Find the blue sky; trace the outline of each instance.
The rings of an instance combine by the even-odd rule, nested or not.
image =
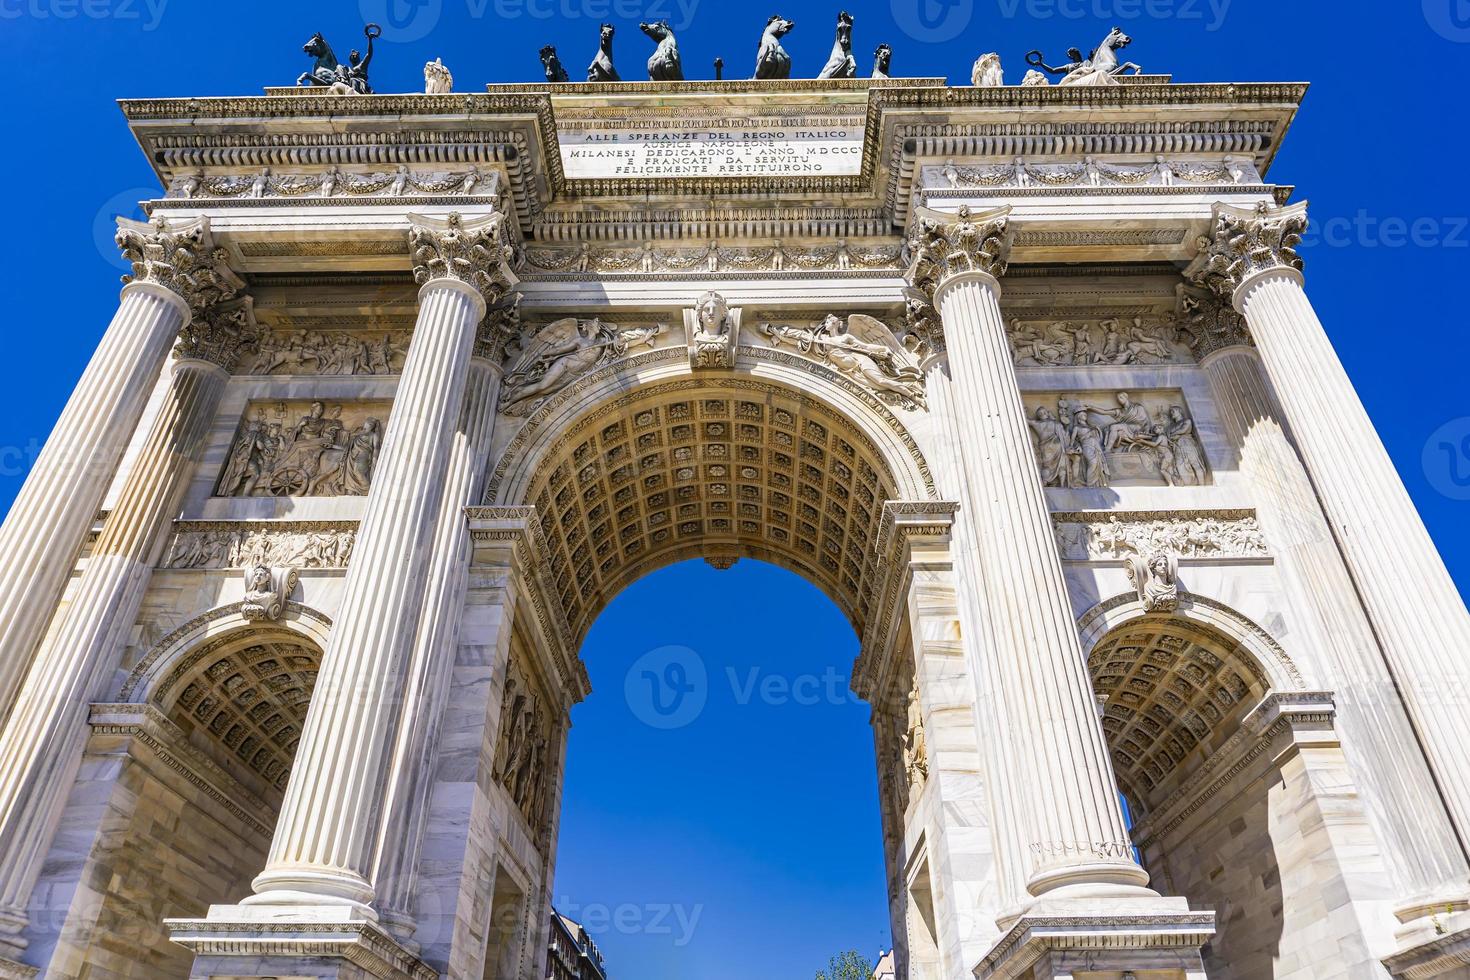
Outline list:
[[[873,951],[886,940],[886,912],[867,709],[823,692],[812,705],[742,694],[751,677],[816,681],[849,671],[856,640],[836,610],[805,582],[748,561],[721,577],[700,563],[669,569],[631,587],[598,622],[584,651],[598,693],[575,713],[556,898],[572,910],[608,918],[599,936],[615,976],[644,979],[806,976],[841,947]],[[853,0],[855,50],[864,72],[879,41],[894,46],[894,73],[967,79],[975,56],[996,49],[1016,82],[1032,47],[1058,61],[1068,46],[1092,48],[1114,22],[1136,38],[1128,57],[1180,81],[1309,80],[1314,86],[1270,177],[1300,187],[1320,230],[1306,249],[1309,293],[1461,588],[1470,580],[1470,407],[1466,400],[1463,284],[1470,255],[1470,210],[1463,177],[1470,9],[1464,0],[1400,0],[1396,3],[1232,0]],[[758,8],[710,0],[250,0],[0,0],[0,91],[7,93],[9,151],[0,157],[0,184],[10,192],[8,234],[0,238],[7,390],[0,418],[0,508],[7,508],[115,306],[120,268],[111,240],[111,217],[157,189],[112,100],[121,97],[254,94],[267,84],[290,84],[308,65],[299,48],[318,29],[342,52],[360,40],[363,19],[380,19],[387,30],[371,71],[379,91],[421,91],[423,61],[442,56],[462,91],[486,82],[539,80],[538,47],[553,42],[576,78],[592,55],[601,19],[619,26],[616,56],[624,77],[637,78],[651,45],[635,28],[639,20],[668,19],[678,31],[687,75],[706,78],[717,54],[731,77],[749,75],[762,23],[775,10],[798,22],[787,42],[799,75],[813,76],[827,58],[838,2],[781,1]],[[668,645],[686,648],[706,668],[710,695],[701,715],[682,729],[659,730],[641,722],[623,685],[631,666]],[[712,587],[723,597],[717,617],[675,602],[676,615],[655,615],[655,602]]]

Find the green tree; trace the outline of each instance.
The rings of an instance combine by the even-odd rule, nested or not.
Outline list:
[[[814,980],[872,980],[874,968],[871,962],[856,951],[849,950],[831,958],[827,968],[816,972]]]

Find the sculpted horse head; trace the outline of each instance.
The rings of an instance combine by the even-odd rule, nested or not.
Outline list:
[[[755,75],[755,79],[785,79],[790,77],[791,61],[790,57],[780,44],[780,40],[794,28],[794,22],[777,14],[771,16],[763,32],[759,49]]]

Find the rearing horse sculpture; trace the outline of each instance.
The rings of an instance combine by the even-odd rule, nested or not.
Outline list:
[[[1026,56],[1026,63],[1051,74],[1064,76],[1058,84],[1065,86],[1098,86],[1119,84],[1117,77],[1130,70],[1136,75],[1142,71],[1141,66],[1131,62],[1120,64],[1115,52],[1132,44],[1132,38],[1115,27],[1110,32],[1099,47],[1086,59],[1081,59],[1078,49],[1070,49],[1068,53],[1073,60],[1070,64],[1055,67],[1045,64],[1041,51],[1031,51]]]
[[[338,61],[332,48],[320,32],[315,33],[303,47],[303,52],[316,60],[311,71],[302,74],[297,81],[298,86],[322,86],[342,94],[372,94],[372,89],[368,81],[368,72],[374,51],[374,42],[382,33],[380,25],[370,23],[363,29],[367,42],[367,53],[364,58],[355,50],[350,53],[349,63],[344,65]]]

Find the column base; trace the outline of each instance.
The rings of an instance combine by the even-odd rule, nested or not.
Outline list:
[[[1148,973],[1152,980],[1204,980],[1201,948],[1215,933],[1213,912],[1167,911],[1168,900],[1161,900],[1159,912],[1062,914],[1033,909],[1021,915],[972,972],[976,980],[1121,980],[1126,973]]]
[[[171,941],[196,954],[190,980],[246,980],[250,978],[275,978],[295,980],[438,980],[439,974],[391,937],[379,924],[342,906],[233,906],[212,906],[204,919],[165,919]]]
[[[1470,912],[1458,912],[1451,914],[1430,916],[1413,922],[1416,928],[1399,930],[1400,951],[1384,958],[1382,962],[1393,976],[1417,980],[1450,976],[1461,977],[1470,976]]]
[[[32,980],[40,974],[38,968],[0,957],[0,980]]]

